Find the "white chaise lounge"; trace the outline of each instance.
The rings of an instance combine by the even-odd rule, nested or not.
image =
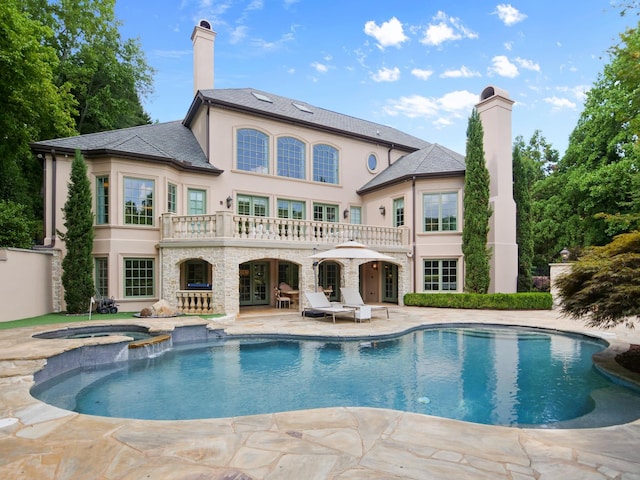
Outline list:
[[[345,306],[330,303],[323,292],[305,292],[305,295],[310,306],[304,308],[302,312],[303,317],[306,311],[315,311],[324,313],[324,315],[331,315],[334,323],[335,323],[335,314],[349,314],[356,322],[356,307],[343,307]]]
[[[366,305],[372,309],[370,310],[386,310],[387,318],[389,317],[388,307],[383,305],[365,304],[358,290],[354,288],[341,287],[341,291],[344,301],[344,306],[347,307],[360,308]]]

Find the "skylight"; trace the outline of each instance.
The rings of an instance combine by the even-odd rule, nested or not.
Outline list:
[[[260,93],[254,92],[252,92],[252,95],[259,100],[262,101],[270,103],[273,103],[273,101],[267,96]]]
[[[300,104],[296,103],[292,103],[293,105],[301,111],[308,113],[313,113],[313,112],[310,108],[305,105]]]

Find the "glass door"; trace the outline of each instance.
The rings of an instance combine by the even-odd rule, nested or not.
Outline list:
[[[249,262],[240,265],[239,272],[239,300],[240,306],[263,305],[268,305],[270,301],[269,274],[269,262]]]
[[[383,289],[382,302],[398,303],[398,266],[390,263],[383,263]]]

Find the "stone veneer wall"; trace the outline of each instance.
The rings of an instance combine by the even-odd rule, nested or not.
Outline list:
[[[161,298],[170,302],[173,306],[177,306],[176,293],[180,288],[180,266],[185,260],[196,259],[207,261],[212,267],[212,285],[213,303],[215,307],[214,313],[236,316],[239,312],[239,265],[246,262],[273,259],[284,260],[297,264],[299,268],[299,288],[301,293],[300,300],[301,305],[305,306],[304,292],[315,292],[315,277],[310,256],[314,251],[309,248],[298,248],[288,245],[284,248],[254,246],[250,247],[236,246],[204,247],[165,246],[160,250],[161,272]],[[359,285],[359,265],[367,262],[359,260],[346,260],[338,262],[342,265],[342,285]],[[403,296],[409,286],[409,270],[405,254],[394,255],[398,265],[398,281],[399,303],[403,305]]]

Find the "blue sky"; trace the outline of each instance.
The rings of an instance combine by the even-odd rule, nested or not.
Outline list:
[[[215,48],[215,88],[253,88],[296,99],[323,108],[388,125],[464,154],[468,116],[485,86],[494,85],[508,91],[513,101],[513,137],[521,135],[528,140],[537,128],[562,154],[583,107],[584,95],[608,61],[607,49],[618,41],[618,34],[637,23],[637,15],[622,16],[607,0],[543,0],[503,3],[481,0],[457,1],[397,0],[393,1],[275,0],[117,0],[116,11],[124,37],[138,37],[149,63],[156,71],[153,93],[144,102],[151,119],[164,122],[183,118],[193,98],[191,32],[200,19],[208,19],[217,33]]]

